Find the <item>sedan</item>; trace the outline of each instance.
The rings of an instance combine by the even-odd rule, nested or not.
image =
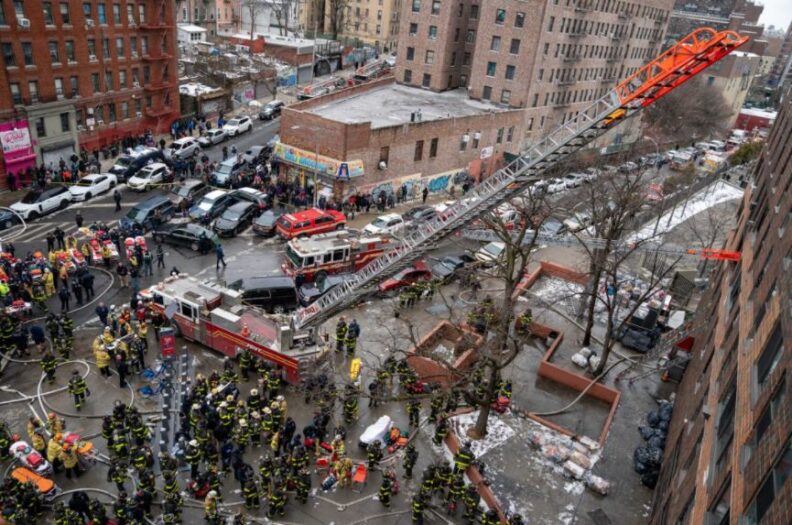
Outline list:
[[[501,261],[505,255],[505,243],[501,242],[490,242],[475,253],[475,259],[487,266],[492,266]]]
[[[208,225],[210,220],[219,216],[228,207],[236,202],[225,190],[213,190],[205,195],[199,202],[190,209],[189,216],[193,221],[201,221]]]
[[[165,224],[154,230],[152,234],[155,242],[164,243],[188,247],[194,251],[199,251],[201,242],[211,242],[213,235],[211,231],[196,224],[189,223],[180,225],[174,224]]]
[[[243,153],[242,154],[243,160],[250,164],[256,166],[254,165],[258,163],[259,159],[263,159],[264,155],[266,152],[266,146],[254,145]]]
[[[475,262],[474,258],[467,254],[459,254],[445,257],[432,266],[431,271],[434,276],[445,283],[452,281],[456,277],[463,268],[471,263]]]
[[[432,279],[432,273],[424,261],[418,261],[411,266],[399,272],[392,277],[384,281],[378,285],[379,292],[385,294],[396,291],[401,288],[422,281],[426,282]]]
[[[228,133],[223,129],[211,129],[205,132],[205,134],[198,139],[199,144],[205,148],[222,142],[228,139]]]
[[[274,236],[275,232],[276,223],[280,216],[288,212],[283,208],[273,208],[266,211],[255,220],[252,227],[254,233],[259,236],[268,237]]]
[[[265,105],[259,113],[259,120],[268,120],[273,119],[280,115],[281,109],[285,106],[285,102],[281,100],[273,100]]]
[[[243,201],[235,204],[226,209],[218,219],[214,222],[214,231],[220,236],[225,236],[232,237],[244,230],[248,226],[250,225],[255,217],[256,207],[253,203]]]
[[[437,215],[437,210],[431,206],[418,206],[412,208],[402,215],[405,225],[409,227],[414,227],[433,218]]]
[[[256,205],[255,215],[256,217],[272,205],[268,195],[256,189],[248,187],[243,187],[231,192],[232,197],[239,201],[244,201],[252,203]]]
[[[170,182],[172,178],[172,174],[166,164],[162,163],[152,163],[143,168],[134,176],[127,181],[127,185],[130,190],[137,191],[147,191],[162,183]]]
[[[19,216],[11,211],[7,210],[0,210],[0,230],[4,230],[8,229],[17,224],[21,223]]]
[[[97,195],[108,191],[116,186],[117,182],[117,176],[110,174],[89,174],[81,179],[75,184],[69,187],[72,201],[81,201],[88,200]]]
[[[232,137],[248,131],[252,131],[253,126],[250,117],[245,116],[243,117],[234,118],[225,123],[222,129],[225,130],[229,137]]]
[[[353,274],[347,273],[343,274],[326,275],[323,279],[318,279],[313,282],[303,284],[298,290],[298,297],[301,305],[307,307],[332,289],[349,279]]]

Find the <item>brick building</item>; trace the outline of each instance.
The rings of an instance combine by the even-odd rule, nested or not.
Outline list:
[[[1,164],[3,170],[18,172],[41,163],[57,162],[82,148],[93,151],[127,136],[139,135],[148,130],[164,132],[179,115],[178,74],[176,56],[176,30],[174,20],[174,2],[168,0],[60,1],[33,2],[17,0],[0,0],[0,43],[4,62],[0,72],[0,132],[11,129],[14,133],[15,147],[21,151],[25,145],[18,132],[27,128],[29,155],[6,156]],[[5,177],[0,177],[0,185],[5,185]]]
[[[747,189],[736,227],[727,242],[727,248],[743,253],[740,263],[725,263],[712,274],[711,283],[699,306],[691,329],[695,340],[687,369],[679,387],[665,448],[665,457],[655,493],[650,523],[654,525],[679,524],[787,525],[792,515],[792,316],[792,157],[792,99],[788,94],[762,153],[754,177],[755,183]]]
[[[612,88],[616,81],[628,76],[659,53],[673,0],[642,0],[634,2],[603,0],[469,0],[458,3],[436,0],[405,0],[402,5],[401,26],[396,73],[397,80],[406,84],[436,91],[464,87],[468,87],[470,97],[488,101],[511,108],[524,108],[526,140],[534,140],[570,118]],[[616,144],[623,142],[627,130],[623,125],[612,138]]]

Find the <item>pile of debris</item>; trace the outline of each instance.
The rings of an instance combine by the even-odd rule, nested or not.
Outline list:
[[[658,410],[649,412],[646,417],[648,426],[640,426],[638,429],[642,437],[646,441],[646,445],[637,447],[634,452],[634,469],[641,477],[642,484],[652,489],[657,485],[660,467],[662,463],[667,434],[673,410],[673,402],[661,401]]]

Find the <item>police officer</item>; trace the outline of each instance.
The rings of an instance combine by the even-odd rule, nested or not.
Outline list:
[[[348,327],[344,316],[341,316],[336,326],[336,352],[341,352],[346,341],[347,331],[348,333]]]
[[[417,461],[418,457],[418,452],[416,449],[414,444],[411,441],[407,446],[405,450],[404,462],[403,464],[405,471],[404,477],[408,479],[412,479],[412,471]]]
[[[71,379],[69,380],[68,387],[68,392],[73,395],[75,408],[79,411],[81,408],[82,403],[85,399],[87,390],[87,386],[85,381],[79,374],[78,370],[73,370]]]
[[[390,503],[392,492],[392,486],[391,481],[389,477],[383,477],[382,483],[379,489],[378,496],[380,501],[386,508],[390,508]]]

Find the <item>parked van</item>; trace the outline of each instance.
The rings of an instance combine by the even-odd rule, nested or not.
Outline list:
[[[165,158],[163,153],[160,149],[151,147],[140,147],[128,149],[126,154],[120,156],[116,161],[114,166],[108,171],[117,176],[118,182],[124,182],[136,174],[141,169],[147,165],[154,162],[164,162]]]
[[[313,208],[304,211],[283,215],[277,220],[276,230],[277,234],[283,239],[288,240],[296,237],[305,236],[328,232],[346,227],[346,218],[343,213],[333,210],[328,210],[324,211],[317,208]]]
[[[154,219],[158,214],[160,224],[166,222],[172,218],[176,212],[176,207],[166,196],[158,195],[141,202],[134,206],[121,221],[125,225],[130,226],[134,224],[141,226],[146,230],[149,230],[159,226]]]
[[[294,282],[290,277],[280,276],[268,276],[264,277],[249,277],[240,279],[231,283],[228,287],[240,293],[242,302],[262,309],[269,313],[280,313],[296,309],[299,305],[297,292]]]

